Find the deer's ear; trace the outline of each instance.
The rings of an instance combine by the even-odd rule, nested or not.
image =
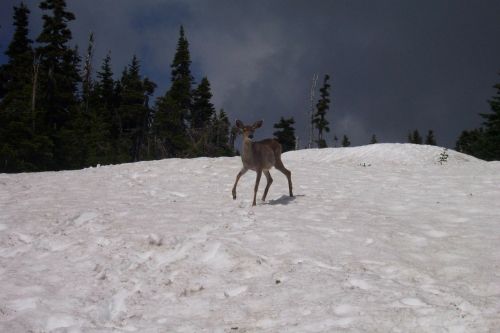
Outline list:
[[[236,120],[236,127],[240,129],[242,129],[244,125],[243,124],[240,120]]]
[[[260,120],[258,121],[253,124],[253,128],[256,129],[261,127],[263,123],[263,120]]]

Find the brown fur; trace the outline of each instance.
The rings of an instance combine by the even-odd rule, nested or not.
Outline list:
[[[256,129],[262,127],[262,120],[250,126],[242,124],[238,119],[235,126],[243,133],[243,147],[241,156],[243,167],[238,174],[232,191],[233,199],[236,199],[236,190],[237,184],[241,176],[249,170],[256,171],[257,175],[256,181],[254,189],[253,206],[256,206],[256,196],[262,172],[266,176],[267,184],[262,198],[263,202],[273,181],[269,171],[273,166],[286,175],[289,187],[289,194],[293,197],[291,176],[291,172],[283,165],[281,158],[282,148],[280,143],[274,139],[267,139],[256,142],[251,141],[251,137]]]

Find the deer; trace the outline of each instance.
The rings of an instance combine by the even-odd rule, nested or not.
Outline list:
[[[281,159],[282,147],[280,143],[275,139],[266,139],[256,142],[252,141],[255,130],[262,126],[263,122],[261,119],[252,125],[244,125],[240,120],[236,120],[236,128],[240,131],[243,136],[242,150],[241,157],[243,166],[237,175],[232,191],[233,200],[236,200],[236,190],[239,179],[249,170],[253,170],[257,173],[252,206],[256,206],[256,198],[260,180],[263,172],[266,177],[267,183],[261,200],[264,202],[273,180],[269,171],[273,167],[282,172],[287,177],[290,197],[293,197],[292,186],[291,173],[284,165]]]

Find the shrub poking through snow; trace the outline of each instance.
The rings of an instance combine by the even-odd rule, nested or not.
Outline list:
[[[438,163],[442,165],[444,163],[446,163],[449,156],[447,152],[448,149],[446,148],[444,148],[439,157],[438,162]]]

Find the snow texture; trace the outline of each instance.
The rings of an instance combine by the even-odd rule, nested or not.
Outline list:
[[[376,144],[362,147],[296,151],[283,154],[284,163],[292,172],[295,198],[286,197],[288,190],[285,176],[272,169],[273,182],[267,201],[251,207],[255,174],[250,172],[241,178],[236,201],[231,199],[231,188],[241,165],[239,158],[219,158],[175,159],[91,168],[85,170],[8,175],[0,173],[0,332],[500,332],[500,163],[483,161],[452,151],[443,166],[436,162],[443,148],[408,144]],[[260,187],[259,197],[265,186],[264,177]]]

